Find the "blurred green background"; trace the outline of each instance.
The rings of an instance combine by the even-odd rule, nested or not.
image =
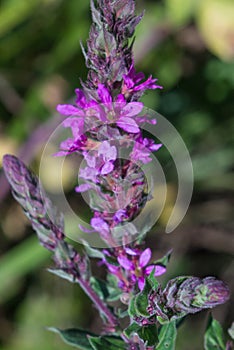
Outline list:
[[[225,280],[233,292],[233,255],[234,251],[233,226],[234,179],[233,175],[234,51],[234,4],[232,0],[138,0],[138,13],[145,9],[145,15],[137,30],[134,50],[138,70],[158,78],[164,89],[159,92],[151,91],[142,98],[146,105],[164,115],[177,129],[186,143],[193,161],[195,180],[194,195],[188,212],[182,224],[170,235],[164,234],[164,227],[175,200],[177,180],[173,162],[163,150],[157,153],[168,179],[168,194],[166,206],[156,228],[149,235],[147,243],[154,247],[155,258],[173,247],[174,253],[166,279],[181,274],[193,274],[199,276],[214,275]],[[56,105],[74,97],[74,89],[80,85],[80,78],[85,79],[87,73],[79,44],[80,39],[84,44],[88,35],[90,23],[89,2],[73,0],[0,0],[0,162],[4,153],[12,153],[17,155],[34,169],[38,171],[43,146],[60,118],[55,112]],[[97,331],[101,329],[100,320],[84,294],[79,288],[60,280],[45,270],[52,265],[49,253],[39,246],[35,236],[19,207],[10,195],[2,173],[0,179],[0,255],[0,350],[39,350],[68,349],[57,336],[46,331],[46,326],[66,327],[79,326]],[[207,312],[188,318],[179,333],[177,348],[181,350],[201,350]],[[231,325],[233,300],[215,309],[214,315],[226,328]],[[64,187],[73,206],[79,208],[79,200],[72,190],[71,174],[68,163],[64,168]],[[56,194],[56,170],[52,158],[42,182],[46,189],[50,188]],[[86,208],[81,208],[82,214],[86,216]],[[94,272],[100,275],[103,271],[96,271],[94,266]]]

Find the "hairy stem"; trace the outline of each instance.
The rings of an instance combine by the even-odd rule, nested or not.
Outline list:
[[[76,280],[80,286],[86,294],[92,301],[96,307],[99,311],[101,313],[105,316],[111,327],[115,328],[117,326],[118,322],[117,318],[115,317],[109,309],[108,307],[99,297],[94,291],[91,287],[88,281],[78,278]]]

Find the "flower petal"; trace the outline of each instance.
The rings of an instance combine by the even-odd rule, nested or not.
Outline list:
[[[84,112],[76,107],[72,105],[64,104],[59,104],[57,107],[57,111],[61,114],[67,116],[76,115],[80,116],[84,116]]]
[[[166,267],[165,267],[161,265],[150,265],[146,267],[144,271],[146,275],[150,275],[150,273],[151,273],[153,269],[155,269],[154,276],[159,276],[165,273],[166,271]]]
[[[145,278],[143,277],[139,277],[138,282],[138,286],[141,292],[144,288],[145,284]]]
[[[138,133],[140,130],[138,126],[134,120],[130,118],[124,117],[120,117],[118,121],[117,120],[117,125],[122,129],[128,132],[133,133]]]
[[[119,263],[124,269],[129,270],[134,270],[134,264],[124,256],[119,256],[117,259]]]
[[[109,226],[103,219],[99,218],[92,218],[91,221],[91,225],[97,232],[101,232],[102,234],[102,232],[109,233],[110,229]]]
[[[130,117],[135,116],[141,112],[143,108],[143,103],[139,102],[131,102],[127,104],[122,110],[122,114],[127,116]]]
[[[136,256],[139,255],[137,251],[133,249],[126,247],[125,249],[126,253],[132,256]]]
[[[151,258],[152,253],[150,248],[148,248],[144,250],[140,256],[139,261],[139,266],[141,267],[145,267],[147,265]]]
[[[86,191],[92,188],[93,187],[89,184],[82,184],[80,185],[75,187],[75,190],[77,193],[81,193]]]
[[[99,97],[102,102],[108,104],[112,102],[112,97],[109,91],[105,86],[104,84],[98,84],[98,91],[97,89]]]
[[[103,166],[101,170],[101,175],[105,175],[110,173],[114,168],[114,165],[110,162],[106,162]]]

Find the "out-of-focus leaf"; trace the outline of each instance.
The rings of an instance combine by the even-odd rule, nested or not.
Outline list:
[[[187,1],[181,0],[166,0],[166,5],[167,17],[169,18],[170,22],[178,26],[184,25],[188,22],[192,15],[194,10],[194,8],[197,2],[197,0],[185,0]]]
[[[43,264],[49,257],[49,252],[40,246],[36,237],[31,237],[4,255],[0,260],[0,297],[1,301],[6,300],[12,295],[8,292],[12,290],[12,289],[17,280],[21,278]]]
[[[225,149],[220,148],[219,150],[215,151],[205,154],[200,154],[192,159],[194,172],[194,176],[197,181],[206,179],[210,177],[211,178],[215,176],[217,176],[226,172],[232,166],[233,162],[233,152],[232,150],[227,148]]]
[[[220,324],[217,320],[213,319],[211,314],[208,323],[208,325],[206,330],[204,342],[205,350],[225,350],[226,347],[225,346],[223,338],[223,332],[222,328]]]
[[[0,37],[6,33],[20,23],[26,19],[31,13],[35,11],[36,7],[42,2],[39,0],[20,0],[22,1],[14,0],[9,0],[5,2],[4,3],[0,9]]]
[[[216,55],[220,58],[224,60],[230,60],[230,61],[234,59],[233,41],[234,33],[234,2],[231,0],[208,0],[204,1],[199,1],[199,7],[197,21],[199,29],[209,49]]]

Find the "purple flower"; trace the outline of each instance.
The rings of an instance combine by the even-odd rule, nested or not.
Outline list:
[[[95,126],[95,118],[96,120],[96,126],[101,126],[100,122],[109,124],[116,123],[118,127],[127,132],[135,134],[140,132],[140,130],[136,120],[137,115],[143,110],[143,103],[139,102],[127,102],[122,94],[118,95],[114,101],[108,89],[102,84],[98,84],[97,94],[99,101],[92,100],[88,101],[83,92],[79,89],[76,90],[77,98],[76,103],[78,107],[66,104],[57,106],[57,111],[63,115],[77,117],[73,122],[71,117],[64,126],[67,127],[71,127],[73,134],[77,131],[77,124],[84,126],[84,123],[87,117],[92,117],[92,125]],[[78,126],[79,132],[80,137],[80,129]]]
[[[145,82],[141,83],[140,83],[145,77],[145,76],[142,72],[136,73],[134,66],[134,64],[132,64],[130,68],[128,73],[123,75],[123,80],[124,82],[122,88],[122,93],[125,95],[133,92],[144,91],[150,89],[158,89],[156,88],[162,89],[162,86],[157,85],[154,83],[158,80],[157,79],[153,79],[151,75]]]
[[[155,144],[153,140],[146,138],[142,138],[142,136],[139,136],[136,140],[132,151],[130,155],[132,160],[136,162],[140,161],[144,164],[151,162],[151,152],[159,150],[161,148],[162,144]]]
[[[117,150],[115,146],[110,146],[110,143],[107,141],[103,141],[101,145],[98,150],[98,154],[100,158],[101,157],[104,163],[101,168],[101,175],[105,175],[110,173],[114,168],[113,160],[114,161],[115,161],[117,156]]]
[[[120,255],[117,259],[120,265],[126,270],[130,272],[132,277],[137,281],[139,289],[143,290],[145,283],[145,277],[149,275],[152,271],[154,268],[154,276],[159,276],[165,273],[166,269],[165,267],[157,264],[153,264],[149,265],[148,264],[151,258],[152,253],[150,248],[147,248],[141,253],[135,250],[129,249],[127,249],[126,253],[131,256],[135,256],[134,257],[138,256],[138,259],[134,258],[135,259],[130,259],[125,255]]]
[[[82,152],[88,166],[84,168],[79,170],[79,176],[86,180],[90,180],[95,183],[99,183],[98,175],[106,175],[112,172],[114,168],[114,162],[117,156],[117,150],[115,146],[111,146],[108,141],[103,141],[99,146],[99,147],[89,152]]]
[[[104,104],[104,111],[99,117],[102,121],[110,123],[112,122],[118,124],[116,125],[125,131],[132,133],[139,133],[140,130],[134,118],[141,112],[143,108],[143,104],[140,102],[133,102],[127,103],[123,95],[122,94],[118,95],[115,101],[113,101],[112,97],[109,91],[103,84],[98,84],[98,95],[100,99],[100,102]]]
[[[144,164],[150,163],[152,159],[150,158],[151,152],[143,145],[137,142],[135,142],[133,149],[130,155],[131,159],[132,160],[136,162],[140,161]]]
[[[97,101],[93,100],[94,99],[88,100],[87,99],[84,93],[81,89],[76,89],[75,91],[77,96],[76,101],[76,103],[77,107],[69,104],[59,104],[57,107],[57,111],[61,114],[67,116],[77,116],[84,117],[85,115],[86,110],[89,110],[93,108],[93,111],[96,111],[96,108],[98,105]]]

